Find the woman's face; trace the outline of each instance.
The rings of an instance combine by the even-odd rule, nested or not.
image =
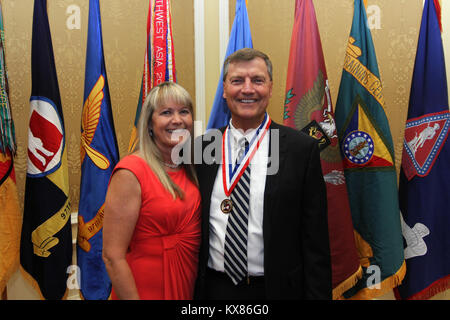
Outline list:
[[[153,135],[153,139],[160,150],[171,149],[180,143],[184,143],[190,133],[191,133],[193,124],[193,116],[189,107],[175,103],[172,101],[168,101],[168,102],[160,106],[153,112],[151,124]]]

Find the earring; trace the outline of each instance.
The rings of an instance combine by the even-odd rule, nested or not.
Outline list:
[[[150,127],[148,130],[149,135],[152,137],[153,137],[153,131]]]

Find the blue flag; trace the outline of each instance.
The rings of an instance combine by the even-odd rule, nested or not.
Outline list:
[[[450,213],[450,200],[448,196],[450,192],[450,143],[447,139],[450,123],[446,75],[442,40],[435,6],[432,0],[426,0],[423,13],[411,89],[408,114],[404,137],[399,191],[405,254],[407,273],[402,284],[396,291],[396,297],[404,299],[427,299],[440,292],[450,288]]]
[[[31,57],[32,89],[30,101],[30,113],[28,137],[28,158],[23,221],[21,237],[20,262],[22,267],[30,277],[42,298],[49,299],[62,299],[67,292],[67,270],[72,260],[72,237],[70,219],[71,208],[69,198],[69,185],[64,121],[58,83],[47,11],[47,0],[36,0],[34,4]]]
[[[245,48],[251,48],[253,47],[248,16],[245,0],[236,0],[236,12],[226,53],[226,57],[227,57],[236,51]],[[220,128],[228,125],[229,120],[231,117],[226,101],[223,97],[223,69],[219,80],[213,105],[209,119],[207,129],[216,128]]]
[[[119,160],[119,155],[113,121],[109,91],[104,60],[99,2],[98,0],[89,0],[89,18],[85,76],[84,103],[82,115],[81,142],[81,178],[78,220],[78,238],[77,257],[81,280],[80,290],[83,297],[88,300],[108,299],[111,291],[111,283],[102,260],[102,238],[103,212],[108,183],[113,169]]]

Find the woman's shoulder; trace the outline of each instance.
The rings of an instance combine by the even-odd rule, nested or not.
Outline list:
[[[136,152],[124,156],[118,163],[117,162],[116,168],[120,167],[121,168],[125,168],[129,166],[133,166],[137,165],[141,166],[142,164],[146,164],[146,161]]]
[[[126,169],[132,172],[138,177],[148,175],[149,172],[152,172],[151,168],[150,168],[145,159],[142,158],[137,152],[130,154],[123,157],[117,164],[114,169],[114,172],[119,170],[122,169]]]

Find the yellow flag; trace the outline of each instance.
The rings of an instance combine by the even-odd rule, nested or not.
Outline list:
[[[20,236],[21,222],[22,221],[15,179],[13,161],[8,150],[6,155],[0,152],[0,258],[0,293],[3,292],[10,277],[15,271],[19,264]]]

